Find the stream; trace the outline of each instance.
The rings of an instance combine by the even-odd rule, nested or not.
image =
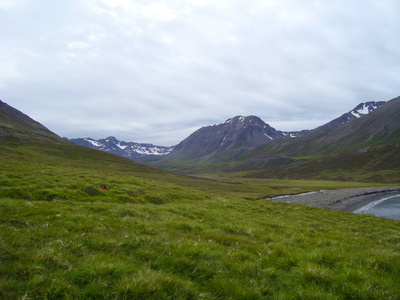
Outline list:
[[[370,214],[378,217],[382,217],[396,220],[400,220],[400,194],[396,195],[387,197],[374,201],[362,207],[353,212],[355,213]]]

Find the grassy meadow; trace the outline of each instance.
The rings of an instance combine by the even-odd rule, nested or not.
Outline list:
[[[373,217],[266,201],[264,197],[315,190],[367,186],[372,184],[348,182],[271,180],[218,177],[212,174],[205,179],[174,174],[143,166],[122,158],[89,149],[66,144],[55,144],[50,147],[32,143],[0,144],[0,298],[7,299],[284,299],[400,299],[400,222]],[[100,191],[98,186],[107,186],[110,191]]]

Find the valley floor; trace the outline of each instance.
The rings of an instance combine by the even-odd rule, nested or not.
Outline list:
[[[276,202],[283,202],[293,204],[302,204],[316,207],[341,211],[353,212],[370,203],[384,197],[394,195],[400,193],[400,186],[394,186],[390,187],[380,187],[358,188],[335,190],[325,190],[318,192],[284,196],[267,199]]]

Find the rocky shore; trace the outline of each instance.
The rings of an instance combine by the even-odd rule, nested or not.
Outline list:
[[[372,202],[380,199],[384,197],[393,195],[400,194],[400,186],[394,186],[390,187],[357,188],[336,190],[326,190],[313,193],[309,193],[266,199],[277,202],[283,202],[293,204],[297,203],[316,207],[341,211],[353,212],[358,209]]]

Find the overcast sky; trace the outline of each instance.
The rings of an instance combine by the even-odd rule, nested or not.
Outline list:
[[[147,142],[159,145],[170,146],[178,143],[200,127],[220,123],[237,115],[256,115],[278,130],[292,130],[311,129],[323,124],[354,108],[359,102],[389,100],[400,95],[400,0],[236,0],[57,0],[0,0],[0,99],[27,114],[61,136],[103,138],[112,135],[123,141]]]

